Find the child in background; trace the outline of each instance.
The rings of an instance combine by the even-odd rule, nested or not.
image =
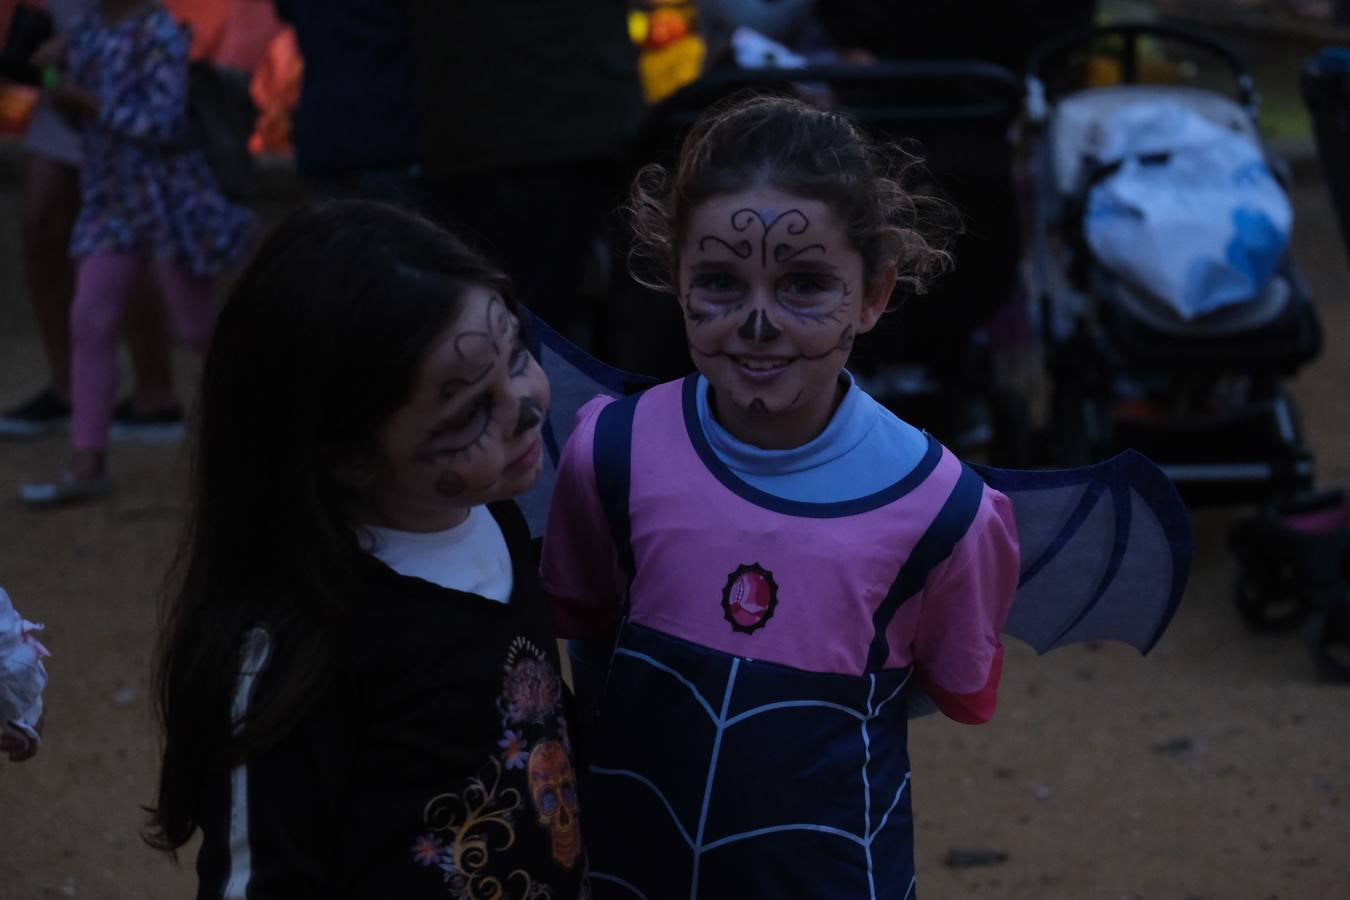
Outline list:
[[[182,582],[164,624],[156,682],[166,738],[158,802],[148,839],[163,850],[177,850],[200,828],[199,898],[387,897],[578,897],[586,872],[563,684],[527,527],[513,500],[539,473],[549,384],[523,342],[518,312],[503,274],[443,230],[396,208],[360,201],[336,201],[294,213],[266,240],[224,306],[206,363],[199,403],[193,517],[181,555]]]
[[[858,388],[844,367],[856,337],[877,324],[899,279],[917,289],[948,260],[924,235],[929,203],[906,192],[888,172],[888,162],[847,119],[785,98],[756,98],[706,115],[685,141],[673,179],[656,166],[640,174],[631,201],[639,246],[662,264],[685,317],[687,340],[699,373],[625,400],[598,399],[582,410],[560,465],[544,547],[543,576],[561,635],[578,639],[618,634],[598,708],[587,799],[592,876],[596,897],[910,897],[915,887],[905,693],[917,687],[957,722],[982,723],[993,715],[1003,657],[999,637],[1018,583],[1019,555],[1011,505],[933,439],[893,415]]]
[[[214,282],[244,251],[252,215],[224,199],[202,153],[192,145],[188,131],[188,30],[157,3],[144,0],[103,0],[97,11],[85,17],[72,31],[65,54],[65,72],[49,69],[52,102],[80,124],[84,143],[81,171],[81,209],[73,231],[70,254],[79,261],[72,313],[72,454],[68,468],[52,480],[24,485],[19,494],[27,504],[39,507],[94,499],[107,493],[106,455],[118,379],[117,341],[127,303],[141,269],[151,265],[181,338],[196,349],[206,347],[215,317]]]
[[[83,154],[81,138],[47,97],[35,107],[23,139],[20,216],[25,280],[48,368],[46,385],[31,396],[0,413],[0,437],[29,439],[69,429],[71,356],[70,311],[75,285],[75,266],[69,255],[71,232],[80,208],[79,169]],[[135,384],[133,393],[113,409],[113,437],[160,439],[180,435],[184,429],[182,409],[175,392],[167,325],[159,299],[144,279],[129,302],[125,322],[125,337]],[[98,5],[98,0],[45,0],[42,9],[49,16],[58,35],[64,35]],[[64,59],[63,38],[57,37],[34,54],[41,65],[53,65]],[[49,50],[52,59],[42,60]]]

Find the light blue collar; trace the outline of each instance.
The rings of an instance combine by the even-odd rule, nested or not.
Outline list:
[[[823,432],[810,441],[795,448],[768,450],[745,443],[730,434],[714,417],[709,399],[709,382],[700,374],[697,386],[697,406],[699,422],[710,445],[727,466],[739,473],[751,475],[783,475],[817,469],[848,453],[864,441],[875,426],[878,418],[870,412],[865,396],[848,371],[844,370],[839,377],[848,385],[845,395]]]

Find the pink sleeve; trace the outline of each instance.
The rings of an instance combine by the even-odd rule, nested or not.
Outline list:
[[[987,721],[993,716],[1002,664],[1002,646],[1000,636],[1016,592],[1020,568],[1019,547],[1012,505],[1006,496],[986,487],[976,519],[949,559],[933,572],[924,591],[913,649],[921,685],[947,717],[972,725]]]
[[[542,550],[541,571],[543,587],[549,599],[556,632],[562,638],[582,638],[603,632],[616,617],[620,595],[613,543],[596,484],[593,459],[595,427],[599,413],[613,398],[596,396],[577,412],[574,428],[559,460]]]

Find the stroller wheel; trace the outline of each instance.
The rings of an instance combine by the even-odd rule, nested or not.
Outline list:
[[[1235,590],[1235,603],[1244,620],[1253,630],[1264,632],[1276,632],[1287,631],[1296,627],[1306,619],[1309,605],[1302,593],[1293,588],[1293,573],[1288,566],[1282,566],[1278,572],[1266,573],[1267,577],[1257,580],[1245,569],[1239,572]]]

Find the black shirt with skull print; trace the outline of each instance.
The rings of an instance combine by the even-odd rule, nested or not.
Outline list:
[[[586,863],[569,725],[570,697],[559,673],[558,658],[525,523],[514,503],[491,507],[511,551],[515,587],[508,604],[397,574],[371,557],[362,571],[363,597],[352,620],[349,653],[338,677],[290,734],[275,746],[220,778],[204,805],[199,897],[295,898],[299,897],[438,898],[494,897],[569,900],[585,894]],[[266,659],[244,668],[257,673],[251,691],[268,690]]]

